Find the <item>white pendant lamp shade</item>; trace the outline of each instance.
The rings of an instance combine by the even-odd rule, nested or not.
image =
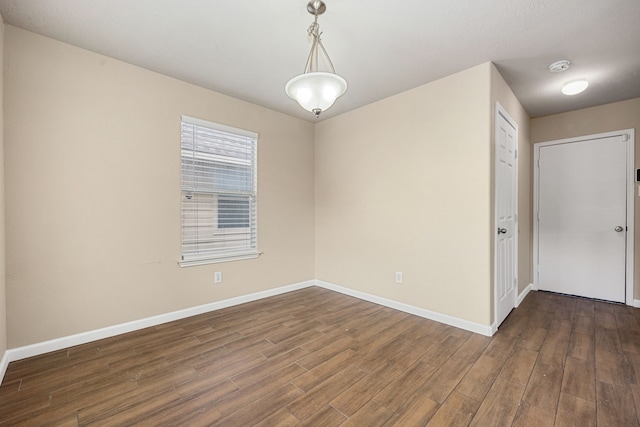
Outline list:
[[[333,73],[323,72],[309,72],[297,76],[293,78],[286,84],[285,89],[287,95],[298,102],[302,108],[313,113],[317,116],[323,111],[331,107],[337,98],[344,94],[347,88],[347,82],[341,77]]]

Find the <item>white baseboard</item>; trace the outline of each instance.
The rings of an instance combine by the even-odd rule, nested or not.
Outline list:
[[[317,286],[405,312],[486,336],[492,336],[496,330],[495,325],[490,326],[484,325],[414,306],[318,280],[310,280],[290,285],[189,308],[99,329],[16,348],[6,350],[0,362],[0,379],[2,379],[10,362],[19,360],[63,349],[169,322],[237,305],[297,290],[313,286]]]
[[[6,350],[0,362],[0,383],[1,383],[3,379],[7,369],[10,362],[9,359],[9,354]]]
[[[496,329],[492,326],[480,324],[429,310],[366,293],[316,279],[315,284],[320,287],[358,298],[364,300],[391,308],[432,320],[462,329],[487,336],[492,336]]]
[[[529,292],[533,290],[533,284],[529,284],[517,297],[516,299],[516,303],[515,307],[517,308],[522,302],[529,293]]]
[[[169,322],[245,303],[297,290],[310,287],[315,285],[315,281],[311,280],[290,285],[202,305],[112,326],[25,346],[7,350],[1,362],[0,369],[3,379],[7,366],[11,362],[82,344]]]
[[[640,300],[636,299],[634,299],[633,302],[633,307],[638,308],[640,308]]]

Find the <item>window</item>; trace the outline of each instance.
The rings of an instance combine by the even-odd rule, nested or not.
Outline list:
[[[257,196],[257,134],[189,117],[183,115],[181,127],[181,187],[182,209],[182,255],[181,266],[195,265],[214,262],[253,258],[258,257],[257,246],[256,208]]]
[[[227,228],[245,228],[250,227],[250,205],[248,201],[243,199],[221,198],[218,201],[218,229]]]

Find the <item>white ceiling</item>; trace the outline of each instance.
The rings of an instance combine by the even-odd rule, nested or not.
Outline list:
[[[640,0],[367,0],[326,0],[327,12],[319,18],[322,39],[338,73],[348,81],[349,89],[320,119],[342,113],[488,61],[493,61],[530,115],[535,117],[633,98],[640,97]],[[312,114],[303,110],[283,92],[285,83],[303,70],[310,46],[306,31],[313,18],[306,10],[305,0],[0,0],[0,12],[7,23],[34,32],[307,120],[314,120]],[[591,83],[586,92],[569,98],[560,93],[561,83],[585,76]],[[572,69],[560,74],[550,74],[547,66],[560,59],[571,59]]]

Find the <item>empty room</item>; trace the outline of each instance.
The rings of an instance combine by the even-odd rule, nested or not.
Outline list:
[[[0,425],[29,426],[139,425],[144,426],[640,426],[640,168],[640,29],[639,0],[486,1],[308,1],[0,0],[0,59],[2,63],[0,131]]]

